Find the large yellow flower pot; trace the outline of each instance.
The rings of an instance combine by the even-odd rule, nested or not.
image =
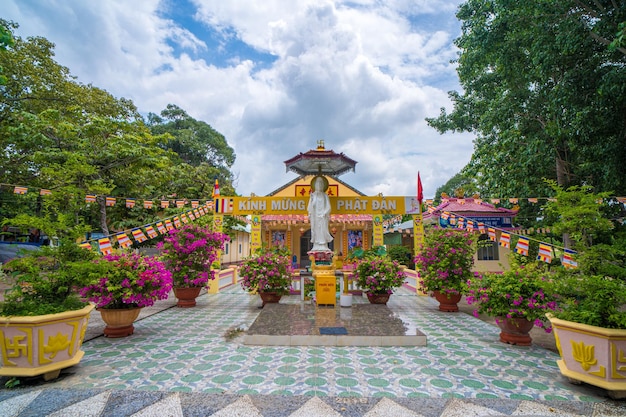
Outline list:
[[[557,361],[561,373],[573,382],[583,382],[606,389],[613,398],[626,398],[626,330],[618,329],[609,329],[567,321],[548,316],[553,327],[557,347],[561,356],[561,360]]]
[[[90,304],[82,309],[55,314],[31,316],[0,317],[0,348],[2,364],[0,368],[0,376],[25,377],[43,375],[46,381],[56,378],[62,369],[75,365],[83,358],[84,352],[80,349],[86,332],[89,315],[95,306]]]

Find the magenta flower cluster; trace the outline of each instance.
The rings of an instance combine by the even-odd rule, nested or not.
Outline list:
[[[219,259],[219,252],[224,249],[225,242],[229,240],[229,236],[219,232],[215,232],[202,226],[190,224],[178,229],[171,230],[161,243],[156,246],[161,250],[161,259],[172,274],[175,288],[199,287],[206,286],[209,280],[214,279],[215,272],[212,267],[213,263]]]
[[[89,301],[95,303],[98,308],[128,308],[152,306],[156,300],[167,299],[172,287],[172,275],[165,267],[163,263],[153,257],[144,257],[138,254],[129,254],[125,253],[120,255],[107,255],[100,259],[96,260],[98,275],[97,281],[79,290],[80,295]]]
[[[419,253],[414,259],[420,278],[419,282],[422,288],[427,291],[437,291],[445,293],[466,293],[465,283],[471,277],[475,250],[475,242],[469,232],[463,230],[447,229],[432,229],[426,234],[424,243]]]
[[[486,273],[482,275],[477,273],[467,282],[468,288],[467,303],[477,305],[473,315],[486,314],[493,317],[498,321],[504,318],[524,318],[534,322],[535,326],[542,328],[547,332],[551,332],[551,326],[547,325],[545,317],[546,313],[557,311],[557,296],[544,289],[551,286],[547,274],[539,267],[533,264],[524,266],[513,265],[511,270],[500,273]]]
[[[291,285],[291,263],[289,257],[281,254],[270,251],[264,251],[256,256],[247,259],[240,265],[239,274],[242,279],[241,284],[242,288],[249,292],[253,292],[257,291],[264,292],[276,292],[283,295],[289,292]]]
[[[392,294],[394,289],[403,285],[405,281],[405,274],[400,268],[400,264],[396,261],[391,260],[385,256],[368,259],[363,259],[358,262],[356,267],[357,283],[360,288],[367,293],[374,294]]]

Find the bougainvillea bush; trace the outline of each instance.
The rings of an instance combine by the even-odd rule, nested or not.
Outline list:
[[[98,271],[94,272],[93,283],[78,290],[81,296],[96,304],[97,307],[106,309],[144,307],[153,305],[156,300],[167,299],[172,287],[172,274],[166,269],[164,264],[154,257],[145,257],[135,253],[123,253],[106,255],[100,259],[93,261],[99,266]]]
[[[197,225],[186,225],[181,228],[172,230],[157,247],[162,251],[161,259],[165,264],[167,269],[171,271],[175,288],[203,287],[207,285],[208,281],[214,279],[213,263],[219,259],[219,252],[224,250],[225,242],[229,240],[228,235]]]
[[[282,295],[288,294],[291,286],[291,264],[290,257],[285,255],[270,251],[261,251],[260,253],[245,260],[240,267],[239,274],[242,279],[241,284],[242,288],[248,292],[275,292]]]
[[[392,261],[387,256],[360,260],[357,264],[356,271],[358,285],[364,292],[372,294],[392,294],[394,288],[400,287],[405,282],[405,274],[400,268],[400,264],[396,261]]]
[[[437,291],[450,294],[455,293],[465,294],[467,290],[466,283],[473,275],[472,270],[476,248],[476,243],[471,233],[464,230],[448,229],[431,229],[425,236],[423,245],[415,259],[415,264],[420,276],[419,283],[425,291]]]
[[[523,318],[534,322],[535,326],[543,328],[547,332],[551,332],[551,327],[546,324],[546,314],[557,311],[557,297],[551,290],[553,277],[541,266],[534,264],[520,265],[512,263],[510,270],[499,273],[491,273],[477,274],[468,281],[468,294],[466,298],[468,304],[475,305],[474,315],[484,314],[498,318]]]

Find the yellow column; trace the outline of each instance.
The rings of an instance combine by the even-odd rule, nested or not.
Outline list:
[[[424,229],[422,212],[420,207],[418,214],[411,216],[413,217],[414,247],[414,255],[416,256],[420,253],[422,246],[424,242]],[[418,275],[416,286],[416,291],[417,295],[428,295],[421,287],[419,283],[419,277]],[[419,276],[419,270],[418,273]]]
[[[217,260],[211,267],[212,270],[215,270],[215,279],[209,281],[208,293],[213,294],[217,294],[219,291],[219,275],[220,269],[221,251],[218,251]],[[213,218],[213,232],[223,232],[223,215],[221,214],[214,213]]]
[[[382,246],[384,242],[383,234],[384,236],[382,215],[373,215],[373,247]]]

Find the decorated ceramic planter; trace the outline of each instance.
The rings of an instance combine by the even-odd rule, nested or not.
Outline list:
[[[552,324],[557,345],[561,358],[557,363],[562,374],[570,379],[574,383],[583,382],[606,389],[612,398],[626,398],[626,330],[618,329],[609,329],[562,320],[548,316]]]
[[[0,367],[0,375],[12,377],[28,377],[42,375],[46,381],[54,379],[59,376],[61,370],[76,364],[81,360],[84,354],[81,348],[87,327],[89,315],[95,306],[90,304],[83,309],[54,314],[35,316],[0,317],[0,349],[2,360],[2,367]]]

